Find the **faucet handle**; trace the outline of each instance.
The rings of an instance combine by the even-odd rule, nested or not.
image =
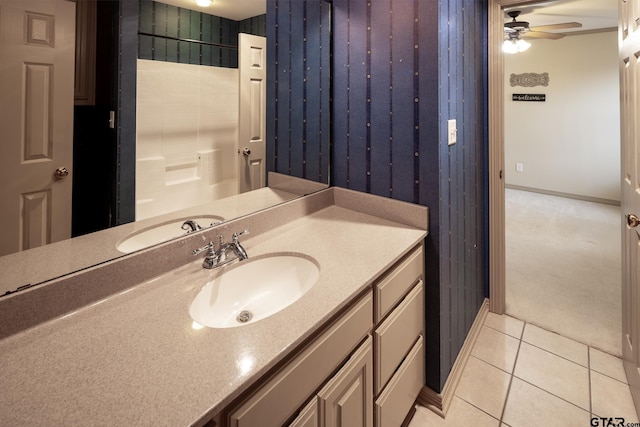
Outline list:
[[[210,251],[214,251],[215,245],[213,241],[211,241],[206,245],[200,248],[194,249],[192,252],[193,255],[197,255],[203,252],[208,250]]]
[[[240,232],[237,232],[233,234],[233,241],[236,242],[238,241],[239,236],[246,234],[250,234],[249,230],[247,229],[244,230]]]

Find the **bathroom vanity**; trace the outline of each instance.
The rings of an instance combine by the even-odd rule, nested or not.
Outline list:
[[[424,243],[428,222],[427,208],[339,188],[331,188],[213,227],[5,297],[0,299],[0,378],[3,391],[0,401],[0,425],[116,425],[305,426],[330,425],[397,426],[407,415],[424,383]],[[249,263],[281,256],[302,257],[312,261],[320,272],[314,284],[288,306],[263,319],[220,328],[202,327],[189,314],[190,306],[205,285]],[[202,255],[193,256],[192,251],[222,236],[226,241],[245,228],[251,231],[240,240],[250,258],[213,269],[202,268]]]

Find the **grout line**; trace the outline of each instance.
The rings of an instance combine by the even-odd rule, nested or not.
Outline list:
[[[522,378],[515,376],[515,364],[514,365],[514,373],[512,376],[517,378],[521,381],[546,393],[557,398],[578,408],[586,412],[588,411],[576,404],[567,400],[564,398],[553,393],[549,390],[545,389]],[[573,362],[568,359],[564,359],[566,360],[586,369],[587,369],[588,373],[589,383],[589,412],[591,415],[591,405],[590,382],[590,369],[583,366],[577,363]],[[562,358],[562,357],[555,354],[544,349],[540,349],[556,356]],[[524,342],[533,347],[537,347],[525,341],[521,341],[521,343]],[[516,362],[519,355],[520,348],[519,346],[518,351],[516,358]],[[523,332],[522,336],[524,336],[524,330],[526,326],[527,322],[525,322],[525,326],[523,328]],[[510,382],[509,389],[510,393],[511,384]],[[505,410],[506,408],[506,402],[505,404]]]
[[[523,325],[518,343],[518,347],[512,368],[512,371],[510,375],[509,382],[505,399],[501,413],[499,421],[501,424],[504,423],[504,416],[506,411],[506,407],[508,403],[514,376],[520,350],[522,343],[522,339],[524,335],[524,331],[526,326],[526,322],[523,322]]]
[[[581,410],[585,412],[589,412],[589,411],[580,406],[557,395],[539,386],[519,377],[515,377],[525,383],[552,396]]]
[[[489,325],[483,324],[483,326],[495,331],[503,334],[507,336],[516,339],[520,339],[506,332],[493,327]]]
[[[629,386],[628,382],[622,381],[617,378],[611,376],[605,373],[599,371],[595,369],[590,369],[590,371],[592,371],[609,379],[617,382],[621,384]]]
[[[592,375],[590,355],[590,347],[588,347],[588,361],[587,359],[588,367],[588,383],[589,403],[589,407],[590,419],[593,418],[593,412],[592,391]]]
[[[470,354],[470,357],[472,357],[480,361],[509,375],[511,375],[514,373],[512,372],[506,371],[505,369],[499,366],[497,366],[489,361],[485,360],[482,358],[473,354]]]
[[[527,341],[522,341],[525,343],[530,346],[534,347],[552,355],[562,359],[570,362],[578,366],[582,367],[589,370],[588,366],[583,365],[582,364],[563,356],[558,354],[554,352]],[[587,350],[588,352],[588,347]],[[588,361],[587,364],[588,365]]]
[[[454,398],[457,398],[483,413],[484,413],[489,416],[493,419],[500,422],[500,420],[498,419],[493,415],[489,413],[485,410],[477,406],[473,403],[457,395],[455,395]]]

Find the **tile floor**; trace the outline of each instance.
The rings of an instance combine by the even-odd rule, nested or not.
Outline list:
[[[608,425],[602,422],[591,424],[591,417],[624,417],[625,423],[639,423],[626,379],[621,359],[580,343],[506,315],[500,316],[489,313],[471,353],[445,420],[426,408],[418,407],[409,427],[446,426],[573,426]]]

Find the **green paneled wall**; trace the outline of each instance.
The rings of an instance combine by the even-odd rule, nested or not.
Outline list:
[[[238,40],[238,33],[242,32],[266,37],[266,14],[241,21],[236,21],[200,12],[182,8],[150,0],[139,0],[138,58],[142,59],[233,68],[237,68],[238,64],[237,54]]]

